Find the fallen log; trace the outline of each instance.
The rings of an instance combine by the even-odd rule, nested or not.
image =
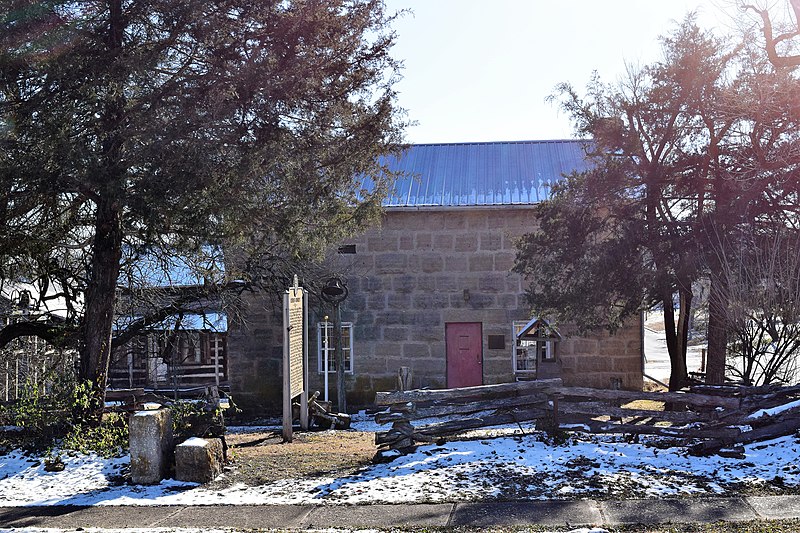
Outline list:
[[[616,407],[597,402],[568,402],[561,400],[559,407],[560,413],[576,415],[603,416],[628,417],[641,418],[674,423],[687,424],[706,421],[708,418],[693,412],[658,411],[654,410],[632,409],[621,407]]]
[[[384,432],[376,432],[375,437],[375,443],[379,445],[391,443],[399,433],[408,436],[412,435],[423,437],[429,442],[433,439],[455,435],[470,430],[498,425],[509,424],[532,420],[545,416],[550,412],[546,409],[537,409],[511,409],[504,411],[498,411],[481,416],[436,423],[415,427],[404,421],[395,422],[392,429]]]
[[[644,392],[617,390],[596,389],[579,387],[566,387],[558,386],[542,389],[545,394],[560,394],[564,399],[576,397],[610,401],[624,401],[647,400],[669,403],[680,403],[700,407],[720,407],[728,409],[738,409],[740,405],[740,399],[720,396],[706,396],[692,393],[670,392]]]
[[[696,445],[691,448],[691,453],[698,455],[706,455],[716,453],[721,449],[728,447],[735,444],[748,444],[754,442],[776,438],[789,435],[800,429],[800,417],[794,416],[778,421],[773,424],[742,432],[734,437],[726,435],[718,436]]]
[[[395,404],[427,402],[450,400],[463,400],[483,398],[489,398],[493,396],[507,394],[520,394],[541,391],[546,388],[561,386],[562,382],[560,378],[556,379],[525,381],[492,385],[488,385],[450,389],[420,390],[384,392],[377,392],[375,399],[376,405],[387,406]]]
[[[711,430],[680,427],[672,427],[644,425],[620,424],[609,422],[594,421],[584,422],[589,428],[591,433],[643,434],[653,435],[683,439],[710,439],[720,435],[730,438],[734,438],[742,433],[738,428],[722,428]]]
[[[400,420],[416,420],[435,417],[472,414],[472,413],[516,407],[540,405],[548,402],[547,396],[540,394],[480,401],[463,404],[439,405],[418,408],[415,404],[411,403],[390,406],[390,412],[380,412],[375,415],[375,421],[379,424],[384,424]]]

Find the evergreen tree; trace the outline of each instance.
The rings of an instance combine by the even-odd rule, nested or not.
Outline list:
[[[392,88],[399,66],[389,54],[394,38],[382,0],[226,0],[220,1],[110,0],[82,2],[59,0],[5,0],[0,2],[0,177],[4,191],[0,203],[0,279],[32,282],[68,303],[69,312],[11,326],[0,332],[0,343],[25,333],[79,345],[82,377],[93,381],[102,399],[108,369],[116,295],[120,281],[137,279],[136,262],[143,256],[168,264],[174,255],[196,257],[224,248],[237,251],[237,264],[251,270],[229,268],[217,285],[225,288],[229,282],[269,283],[285,272],[284,264],[315,256],[325,243],[357,228],[377,212],[388,177],[378,165],[378,157],[396,148],[403,125]],[[370,176],[374,186],[363,191],[353,176]],[[214,263],[208,256],[197,264]]]

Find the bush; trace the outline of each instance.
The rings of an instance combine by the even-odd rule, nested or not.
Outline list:
[[[1,409],[0,420],[5,424],[21,427],[22,431],[6,432],[7,447],[18,447],[33,452],[41,452],[49,449],[60,448],[86,453],[93,451],[107,457],[117,455],[128,447],[128,423],[124,415],[114,413],[104,416],[99,425],[88,416],[92,402],[92,385],[88,382],[79,382],[63,376],[51,376],[47,381],[53,384],[46,393],[29,381],[20,389],[20,398]]]

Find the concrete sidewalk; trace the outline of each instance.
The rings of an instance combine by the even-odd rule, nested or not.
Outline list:
[[[187,506],[105,506],[83,507],[72,506],[0,507],[0,527],[13,528],[30,527],[70,529],[91,527],[102,528],[187,527],[227,528],[363,528],[413,526],[443,527],[468,526],[478,527],[539,525],[551,527],[603,525],[680,523],[800,518],[800,496],[766,496],[735,498],[700,498],[673,500],[636,500],[604,501],[592,500],[380,505],[346,506],[341,505]]]

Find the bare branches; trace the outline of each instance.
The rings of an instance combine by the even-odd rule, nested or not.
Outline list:
[[[761,18],[762,24],[762,32],[765,42],[765,47],[769,61],[777,68],[794,68],[800,66],[800,54],[785,55],[781,55],[777,49],[777,45],[800,36],[800,0],[787,0],[790,4],[795,15],[795,30],[774,35],[774,30],[772,17],[768,9],[751,4],[745,4],[740,7],[745,10],[749,10],[754,12]]]

